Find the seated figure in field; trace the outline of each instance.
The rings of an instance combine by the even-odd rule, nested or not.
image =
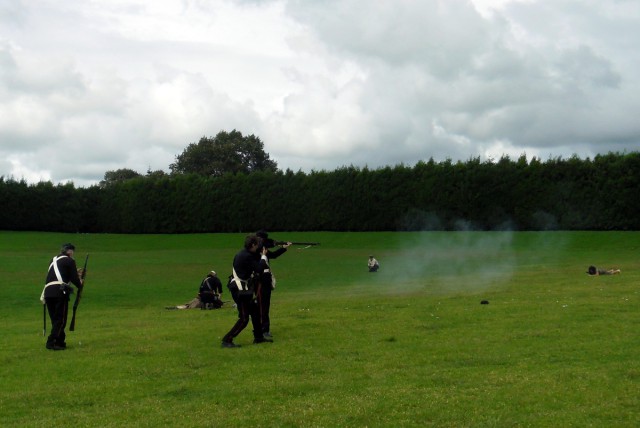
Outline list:
[[[198,296],[201,302],[201,309],[219,309],[223,304],[221,299],[222,289],[222,284],[215,271],[210,271],[200,285]]]
[[[221,299],[222,291],[222,284],[215,271],[210,271],[200,285],[197,296],[189,302],[182,305],[172,306],[166,307],[166,309],[218,309],[222,307],[224,303]]]
[[[622,270],[618,269],[610,269],[606,270],[602,269],[598,269],[594,266],[592,265],[593,266],[589,266],[587,273],[590,275],[594,276],[603,275],[609,275],[620,274]]]
[[[369,272],[377,272],[379,268],[379,262],[375,259],[373,255],[370,255],[369,258],[368,262],[368,266]]]

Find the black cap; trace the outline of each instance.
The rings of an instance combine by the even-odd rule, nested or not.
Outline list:
[[[263,229],[262,229],[257,232],[256,231],[256,236],[257,236],[263,239],[267,239],[268,237],[268,233]]]
[[[75,246],[73,244],[69,243],[66,243],[62,245],[62,251],[65,252],[69,250],[74,250],[75,252]]]

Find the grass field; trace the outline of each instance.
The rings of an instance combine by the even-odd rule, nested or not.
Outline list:
[[[220,340],[238,317],[233,307],[213,311],[164,309],[193,299],[201,280],[211,268],[226,276],[244,238],[243,234],[166,235],[101,235],[0,232],[1,321],[0,350],[0,427],[242,426],[281,427],[539,427],[640,427],[640,343],[637,327],[640,315],[640,232],[606,232],[271,233],[275,239],[321,241],[319,248],[293,249],[272,263],[278,280],[272,306],[273,344],[252,345],[250,326],[236,340],[243,348],[221,349]],[[90,253],[88,277],[74,332],[67,331],[69,350],[57,352],[45,350],[39,298],[49,260],[66,240],[75,243],[78,265]],[[622,275],[590,277],[584,273],[589,265],[622,268]],[[380,273],[368,273],[365,264],[370,253],[382,263]]]

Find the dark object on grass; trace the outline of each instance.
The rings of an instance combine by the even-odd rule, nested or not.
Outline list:
[[[489,303],[489,301],[487,300],[482,300],[480,303],[483,305],[488,305]]]
[[[593,265],[588,267],[587,274],[588,274],[592,276],[605,275],[609,275],[620,274],[622,270],[618,269],[607,269],[609,270],[602,269],[598,269],[594,266]]]

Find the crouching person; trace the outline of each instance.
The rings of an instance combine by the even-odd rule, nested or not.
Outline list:
[[[201,309],[218,309],[222,307],[223,303],[221,299],[222,291],[222,284],[215,271],[210,271],[207,276],[202,282],[200,286],[198,296],[201,303]]]
[[[370,255],[369,258],[368,262],[368,266],[369,272],[377,272],[380,266],[378,261],[375,259],[373,255]]]

